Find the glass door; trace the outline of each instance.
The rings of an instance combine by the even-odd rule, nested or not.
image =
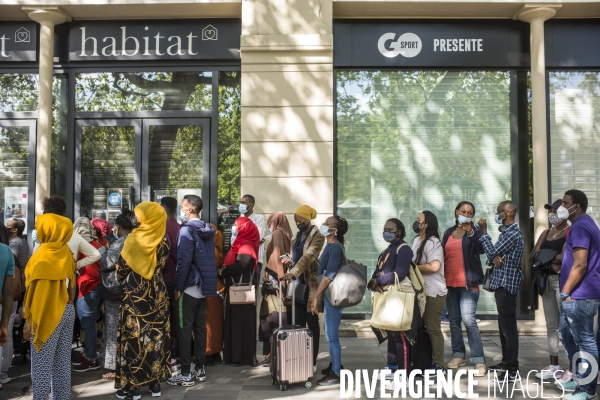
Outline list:
[[[202,219],[208,220],[210,197],[209,193],[210,167],[210,131],[208,118],[187,118],[183,119],[143,119],[143,127],[141,200],[160,201],[160,197],[169,196],[174,197],[180,202],[186,194],[196,194],[203,199],[204,204]]]
[[[74,216],[100,217],[108,220],[112,223],[116,217],[123,209],[131,208],[139,202],[139,192],[141,173],[141,119],[104,119],[100,120],[77,120],[76,146],[78,155],[75,160],[75,187]]]
[[[125,209],[131,209],[141,201],[159,201],[162,196],[171,196],[181,201],[186,194],[197,194],[204,200],[203,219],[207,220],[210,207],[210,161],[210,118],[183,118],[181,119],[111,119],[77,120],[74,198],[74,216],[100,217],[112,221]]]
[[[34,222],[35,159],[36,137],[36,120],[0,120],[0,205],[4,224],[11,219],[23,220],[26,224],[23,234],[26,235],[32,229]],[[29,243],[31,248],[31,239]]]

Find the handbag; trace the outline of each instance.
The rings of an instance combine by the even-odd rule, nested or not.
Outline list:
[[[408,331],[412,326],[414,307],[416,296],[413,286],[409,278],[405,278],[402,282],[399,282],[398,276],[395,272],[395,284],[389,285],[383,293],[375,293],[373,301],[373,312],[370,323],[375,328],[397,332],[398,331]]]
[[[229,294],[230,304],[255,304],[255,286],[252,282],[253,280],[254,272],[252,272],[251,278],[249,283],[242,284],[243,274],[241,274],[240,279],[238,283],[233,282],[233,286],[229,286]]]
[[[291,302],[295,294],[295,304],[306,305],[308,301],[309,294],[309,290],[307,284],[300,283],[296,280],[293,280],[288,283],[285,299]]]
[[[346,264],[341,265],[335,277],[324,291],[325,296],[332,307],[341,309],[353,306],[358,304],[363,300],[367,285],[367,266],[357,263],[353,260],[346,259]],[[317,276],[317,282],[319,286],[324,275]]]
[[[483,289],[489,292],[493,292],[495,291],[491,289],[491,284],[493,268],[488,268],[485,273],[484,275],[484,279],[482,285],[482,289]]]
[[[119,301],[122,299],[123,287],[124,280],[120,282],[117,278],[117,269],[108,270],[101,270],[101,279],[103,299],[106,300]]]

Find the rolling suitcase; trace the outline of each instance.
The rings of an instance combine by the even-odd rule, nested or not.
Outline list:
[[[274,386],[278,383],[281,391],[286,390],[288,384],[304,383],[305,387],[309,388],[313,385],[310,380],[313,376],[313,349],[312,332],[305,327],[295,326],[295,293],[293,294],[292,303],[292,325],[282,326],[282,286],[280,280],[279,285],[279,328],[274,331],[271,340],[271,373]]]

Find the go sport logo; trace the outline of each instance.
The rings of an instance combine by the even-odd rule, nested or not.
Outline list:
[[[540,370],[531,370],[523,377],[517,372],[518,379],[514,382],[508,382],[508,374],[504,374],[504,378],[500,381],[498,371],[490,371],[485,378],[476,379],[477,370],[449,370],[446,375],[441,372],[414,370],[407,376],[405,370],[397,370],[393,375],[393,381],[387,380],[385,372],[375,369],[371,373],[367,370],[356,370],[354,374],[349,370],[341,370],[340,377],[340,398],[350,398],[354,392],[355,398],[361,398],[363,388],[367,398],[375,398],[378,380],[380,388],[379,398],[449,398],[470,399],[479,397],[479,393],[475,393],[475,388],[487,382],[487,398],[514,398],[515,393],[522,398],[561,398],[566,392],[562,382],[558,380],[559,376],[555,372],[553,378],[538,378],[534,377]],[[577,379],[577,374],[573,374],[573,379],[579,386],[594,382],[598,376],[598,363],[591,354],[581,351],[574,354],[571,370],[587,377]],[[544,395],[544,384],[555,384],[557,389],[562,392],[559,396]],[[467,387],[465,391],[461,386],[462,378],[467,378]],[[386,391],[387,382],[393,382],[393,391]],[[589,366],[589,374],[584,375]],[[565,372],[560,369],[559,373]]]

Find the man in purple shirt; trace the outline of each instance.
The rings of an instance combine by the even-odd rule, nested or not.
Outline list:
[[[582,191],[573,189],[566,192],[563,197],[562,206],[557,209],[557,216],[562,219],[569,219],[571,226],[566,241],[560,274],[561,319],[559,329],[560,335],[568,354],[572,355],[580,351],[577,369],[572,366],[573,372],[577,372],[578,384],[572,381],[564,383],[565,389],[575,389],[574,393],[561,396],[566,400],[576,399],[597,400],[596,387],[596,374],[592,374],[592,364],[598,365],[598,346],[594,332],[594,320],[600,305],[600,286],[598,282],[600,278],[600,230],[592,218],[586,214],[588,203],[587,196]],[[579,372],[582,365],[588,364],[584,373]]]
[[[176,199],[172,197],[162,197],[161,204],[167,213],[166,232],[167,239],[169,243],[169,254],[163,272],[163,276],[167,289],[171,306],[170,307],[171,346],[172,352],[172,365],[176,356],[178,347],[177,334],[178,316],[176,303],[174,299],[174,286],[177,264],[177,243],[180,227],[176,217],[178,203]]]

